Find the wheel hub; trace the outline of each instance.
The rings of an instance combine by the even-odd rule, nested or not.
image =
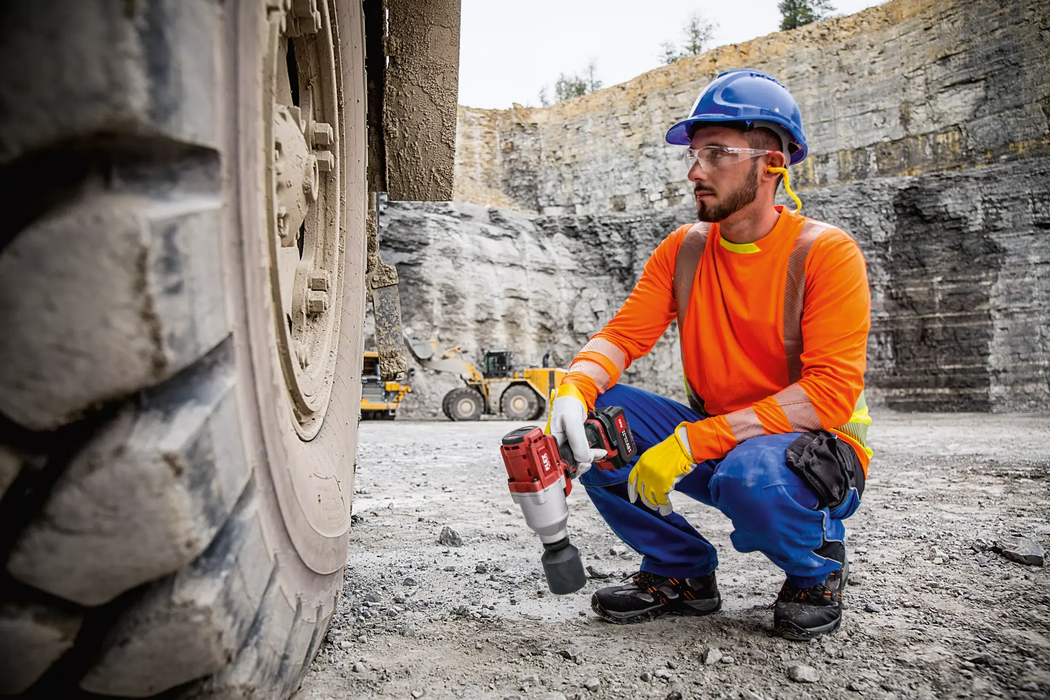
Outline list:
[[[270,274],[277,340],[293,423],[301,439],[312,440],[321,427],[330,397],[337,353],[344,266],[344,201],[340,189],[340,116],[336,58],[328,6],[312,0],[271,0],[268,7],[270,33],[264,80],[270,95],[266,120],[272,145],[267,173]]]

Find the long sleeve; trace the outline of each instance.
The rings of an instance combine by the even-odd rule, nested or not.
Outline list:
[[[593,408],[596,397],[617,382],[621,374],[632,362],[650,351],[676,316],[673,281],[675,261],[683,237],[690,226],[684,225],[665,238],[649,258],[641,276],[625,303],[605,327],[591,338],[574,360],[563,382],[574,385],[584,395],[589,408]]]
[[[691,453],[696,461],[721,458],[741,441],[761,435],[827,429],[843,425],[850,420],[863,387],[867,340],[870,327],[870,296],[864,259],[857,245],[843,234],[825,236],[818,240],[806,262],[806,283],[801,329],[802,335],[801,378],[780,391],[743,409],[690,424],[687,428]]]

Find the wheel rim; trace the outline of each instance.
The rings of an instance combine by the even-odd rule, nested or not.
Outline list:
[[[523,396],[515,396],[510,403],[511,410],[516,414],[523,414],[527,408],[528,402]]]
[[[475,406],[474,401],[468,397],[463,397],[457,404],[457,411],[460,416],[469,416],[473,414]]]
[[[266,184],[270,280],[278,348],[293,424],[301,440],[311,440],[318,434],[327,410],[335,371],[343,293],[345,199],[340,195],[340,132],[343,121],[339,108],[339,69],[328,6],[315,0],[272,0],[269,4],[269,34],[262,81],[270,99],[263,101],[269,148]]]

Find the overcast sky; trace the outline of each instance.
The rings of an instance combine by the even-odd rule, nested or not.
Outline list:
[[[596,60],[598,80],[606,87],[622,82],[660,66],[661,42],[679,41],[690,13],[697,11],[717,26],[711,47],[742,42],[779,30],[778,0],[725,0],[701,2],[661,0],[462,0],[459,104],[485,108],[509,108],[514,102],[539,107],[538,91],[546,85],[551,95],[559,73],[581,73],[590,59]],[[850,14],[879,3],[883,0],[831,0],[839,14]]]

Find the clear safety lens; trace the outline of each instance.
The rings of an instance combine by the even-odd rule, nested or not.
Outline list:
[[[683,158],[687,169],[691,169],[694,163],[699,164],[702,170],[715,170],[740,161],[745,158],[752,159],[773,152],[768,150],[758,149],[726,147],[714,145],[708,145],[699,149],[687,148]]]

